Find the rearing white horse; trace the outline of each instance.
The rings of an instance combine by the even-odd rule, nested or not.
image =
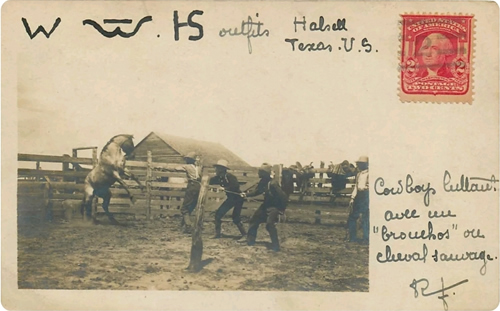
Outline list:
[[[99,162],[86,177],[84,189],[85,193],[84,200],[84,207],[87,218],[90,219],[91,217],[92,202],[95,196],[101,197],[103,200],[102,207],[112,224],[118,224],[118,223],[108,209],[111,197],[110,187],[117,181],[126,190],[132,203],[135,203],[135,199],[122,178],[123,175],[131,178],[138,183],[142,191],[144,187],[136,177],[125,168],[126,159],[133,159],[134,148],[133,135],[121,134],[113,137],[103,148],[100,155]]]

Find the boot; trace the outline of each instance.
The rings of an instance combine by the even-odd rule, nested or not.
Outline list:
[[[248,241],[247,236],[243,236],[240,238],[235,242],[242,244],[248,244]]]
[[[248,246],[252,246],[256,244],[255,243],[256,237],[254,236],[248,235],[246,241]]]
[[[191,233],[192,229],[192,225],[191,221],[190,216],[187,212],[185,215],[184,213],[181,222],[181,226],[183,230],[184,233]]]
[[[247,234],[242,223],[240,222],[241,223],[237,223],[236,225],[239,230],[241,235],[243,236],[241,237],[245,237]]]
[[[269,228],[269,232],[271,240],[271,249],[276,252],[280,251],[280,246],[277,232],[276,228]]]
[[[356,221],[348,220],[348,230],[349,234],[348,241],[351,242],[357,242],[357,225]]]
[[[216,220],[215,223],[215,232],[214,239],[222,238],[221,237],[221,225],[222,225],[221,221]]]

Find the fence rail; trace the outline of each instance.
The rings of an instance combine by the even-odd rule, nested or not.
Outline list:
[[[64,163],[72,163],[85,164],[92,165],[94,160],[91,158],[82,158],[66,156],[56,156],[46,155],[26,154],[18,154],[18,161],[30,161],[41,162]]]

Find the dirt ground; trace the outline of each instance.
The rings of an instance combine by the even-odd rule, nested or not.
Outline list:
[[[236,243],[238,230],[229,219],[223,223],[223,239],[212,239],[214,226],[212,218],[205,219],[203,235],[204,251],[203,255],[204,267],[199,273],[190,273],[185,270],[189,263],[191,236],[181,233],[179,226],[180,217],[158,218],[152,221],[134,220],[130,216],[118,216],[121,226],[111,225],[104,216],[97,225],[74,219],[70,222],[56,221],[42,225],[23,225],[18,228],[18,284],[20,289],[97,289],[182,290],[315,291],[368,291],[368,246],[343,242],[346,233],[344,224],[317,225],[306,223],[289,222],[277,225],[282,240],[282,252],[276,253],[268,249],[270,240],[264,224],[260,226],[256,245],[252,247]]]

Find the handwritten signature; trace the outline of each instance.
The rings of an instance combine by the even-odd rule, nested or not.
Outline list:
[[[445,287],[443,278],[441,276],[441,281],[442,285],[441,289],[428,293],[426,291],[429,286],[429,281],[424,278],[417,280],[413,279],[413,280],[409,286],[414,290],[414,296],[416,299],[419,295],[419,289],[417,288],[417,284],[424,283],[420,285],[420,294],[425,297],[430,296],[437,294],[442,294],[436,298],[443,300],[444,311],[448,311],[448,305],[445,299],[450,296],[444,292],[460,285],[468,282],[468,279],[465,279],[452,285]],[[455,295],[454,291],[452,295]]]

